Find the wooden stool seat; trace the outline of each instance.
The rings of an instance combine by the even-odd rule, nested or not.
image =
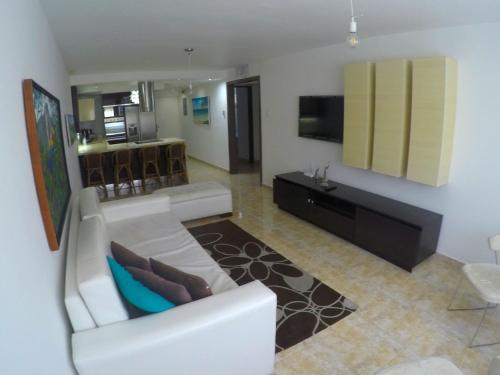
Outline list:
[[[131,191],[135,192],[135,188],[133,180],[133,176],[131,168],[131,150],[120,150],[113,153],[114,175],[114,184],[115,194],[119,194],[118,193],[120,189],[120,185],[125,183],[129,185]]]
[[[167,146],[167,178],[172,185],[174,178],[179,177],[183,183],[189,183],[186,160],[186,148],[184,143],[175,143]]]
[[[95,186],[100,187],[103,189],[107,198],[107,191],[104,174],[103,168],[104,160],[104,156],[100,153],[96,154],[89,154],[85,155],[84,159],[84,163],[86,171],[87,179],[87,186]]]
[[[159,148],[155,147],[140,148],[139,155],[142,165],[142,185],[144,190],[146,183],[147,179],[153,178],[158,180],[159,184],[161,184],[161,178],[159,170],[159,166],[158,162],[159,158]]]

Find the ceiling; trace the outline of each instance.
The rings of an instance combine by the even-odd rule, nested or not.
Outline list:
[[[116,72],[144,70],[177,70],[186,68],[187,58],[183,50],[187,47],[196,48],[193,57],[193,69],[225,69],[301,50],[338,43],[345,40],[350,13],[348,0],[106,0],[40,0],[48,18],[69,70],[73,74]],[[359,21],[359,31],[361,38],[365,37],[410,31],[487,22],[500,22],[500,0],[354,0],[355,13],[364,15]]]

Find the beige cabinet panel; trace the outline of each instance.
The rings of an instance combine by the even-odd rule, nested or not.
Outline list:
[[[80,98],[78,99],[79,113],[79,121],[94,121],[95,119],[95,107],[94,98]]]
[[[406,172],[410,124],[411,69],[409,63],[406,59],[377,62],[375,66],[375,108],[372,170],[384,174],[397,177],[405,176]]]
[[[369,169],[371,165],[372,155],[373,131],[373,108],[374,72],[373,64],[369,62],[347,64],[344,68],[344,130],[343,153],[343,165],[365,169]]]
[[[415,59],[412,64],[412,105],[410,139],[407,176],[410,180],[434,186],[440,186],[448,183],[449,172],[452,154],[456,107],[457,77],[457,61],[444,57],[431,58]]]

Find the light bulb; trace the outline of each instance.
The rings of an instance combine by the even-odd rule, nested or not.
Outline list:
[[[357,23],[354,16],[351,16],[349,27],[349,34],[347,38],[347,41],[350,46],[350,47],[355,48],[358,44],[359,46],[359,38],[357,34]]]
[[[348,38],[347,36],[347,41],[350,47],[354,48],[358,46],[360,42],[357,33],[349,33]]]

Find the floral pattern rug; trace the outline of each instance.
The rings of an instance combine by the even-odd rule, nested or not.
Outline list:
[[[320,281],[301,269],[290,261],[230,221],[223,221],[191,228],[189,230],[199,243],[211,256],[230,276],[239,286],[258,279],[277,294],[277,315],[276,352],[286,349],[310,337],[347,316],[356,310],[356,305],[346,298]]]

